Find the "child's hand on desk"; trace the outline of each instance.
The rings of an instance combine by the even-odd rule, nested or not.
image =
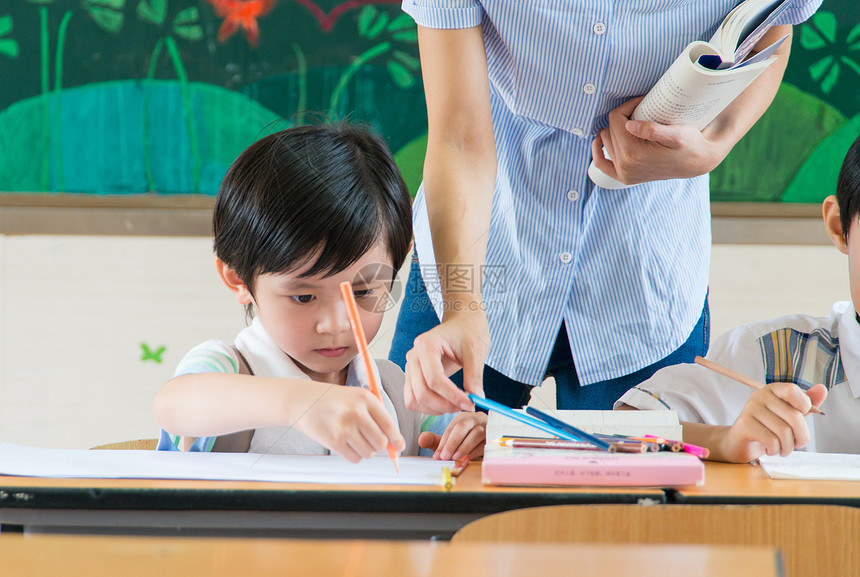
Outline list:
[[[734,424],[727,429],[723,442],[724,459],[735,462],[750,462],[763,454],[787,456],[796,448],[804,447],[810,441],[810,434],[805,417],[813,406],[817,407],[826,399],[827,391],[823,385],[818,384],[806,391],[791,383],[780,382],[770,384],[763,388],[753,392]]]
[[[481,412],[460,412],[451,422],[441,436],[428,431],[423,432],[419,437],[418,442],[422,448],[434,450],[433,458],[443,460],[458,460],[465,455],[469,455],[470,459],[477,459],[483,455],[486,431],[487,415]]]
[[[376,397],[367,389],[332,385],[309,406],[306,412],[293,425],[302,432],[325,446],[335,453],[351,462],[358,462],[363,458],[368,458],[379,452],[385,452],[389,441],[398,452],[405,448],[405,442],[396,424]]]

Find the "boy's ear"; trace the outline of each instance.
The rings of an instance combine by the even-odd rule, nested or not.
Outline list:
[[[846,255],[848,252],[847,243],[847,239],[842,226],[840,209],[836,197],[830,194],[823,202],[822,209],[824,221],[827,232],[837,249]]]
[[[243,305],[250,304],[253,300],[253,296],[245,284],[234,270],[220,259],[216,258],[216,268],[220,277],[224,283],[235,295],[238,302]]]

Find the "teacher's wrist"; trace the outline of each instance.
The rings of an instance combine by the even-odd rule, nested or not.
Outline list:
[[[470,300],[451,299],[443,301],[443,309],[442,322],[455,322],[476,325],[483,327],[487,327],[487,319],[483,302],[479,300]]]

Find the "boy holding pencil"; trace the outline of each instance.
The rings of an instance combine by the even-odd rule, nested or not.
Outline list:
[[[652,378],[629,390],[615,404],[616,409],[676,409],[683,426],[685,441],[709,448],[712,461],[749,462],[763,455],[787,455],[796,449],[821,452],[860,453],[860,318],[857,313],[860,302],[860,142],[860,136],[850,148],[841,168],[835,196],[831,195],[822,203],[825,228],[837,248],[848,256],[851,302],[835,302],[827,319],[798,314],[743,325],[714,340],[703,363],[672,366],[658,371]],[[796,274],[786,274],[787,283],[797,280]]]
[[[420,446],[442,457],[476,456],[483,451],[485,414],[458,413],[440,436],[422,426],[423,416],[405,409],[403,371],[390,361],[377,361],[378,395],[365,388],[376,381],[373,362],[356,362],[357,340],[352,333],[350,316],[371,341],[379,329],[396,269],[405,258],[411,243],[411,207],[407,189],[385,143],[378,136],[354,124],[294,127],[265,137],[243,151],[227,172],[218,194],[213,217],[215,261],[220,278],[253,320],[231,343],[209,340],[191,349],[181,361],[174,377],[157,392],[153,412],[162,429],[158,449],[293,454],[337,454],[354,463],[389,448],[407,455],[417,455]],[[341,284],[350,289],[357,308],[348,315]]]

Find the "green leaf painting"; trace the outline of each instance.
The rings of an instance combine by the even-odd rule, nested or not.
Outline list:
[[[24,0],[4,3],[0,9],[0,192],[116,194],[213,195],[235,155],[254,140],[275,129],[325,118],[347,118],[372,125],[387,141],[413,195],[421,184],[427,137],[427,119],[415,21],[401,9],[399,0]],[[783,83],[771,107],[711,175],[712,201],[817,202],[828,194],[847,142],[860,128],[860,17],[855,0],[827,0],[807,22],[794,27],[792,51]]]
[[[817,13],[804,23],[794,27],[794,40],[788,65],[781,88],[768,110],[711,175],[711,200],[716,201],[793,202],[818,203],[835,190],[836,177],[848,146],[860,133],[857,124],[860,113],[860,14],[853,0],[825,0]]]
[[[122,29],[124,21],[124,15],[122,11],[126,0],[84,0],[84,7],[92,18],[103,30],[112,34],[118,34]]]
[[[178,36],[188,41],[196,42],[203,38],[203,31],[202,27],[199,23],[200,15],[198,7],[190,7],[178,13],[172,24],[173,32]]]
[[[157,25],[162,25],[165,20],[167,12],[167,0],[141,0],[137,8],[137,15],[142,20],[146,20]]]
[[[844,39],[839,37],[836,16],[831,12],[823,11],[814,15],[810,23],[801,27],[801,46],[810,51],[825,51],[824,55],[809,68],[812,78],[819,83],[824,93],[830,93],[838,82],[842,66],[846,67],[856,73],[860,72],[860,42],[855,41],[860,34],[860,24],[856,25],[849,31]]]
[[[5,16],[0,16],[0,55],[12,58],[17,58],[19,51],[19,45],[17,41],[12,38],[6,38],[5,36],[10,35],[13,29],[13,20],[11,16],[7,15]]]

